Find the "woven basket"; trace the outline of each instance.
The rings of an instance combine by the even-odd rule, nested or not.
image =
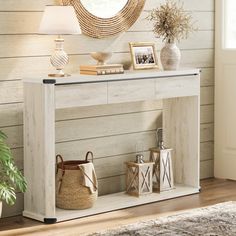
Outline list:
[[[56,206],[59,208],[72,210],[73,209],[84,209],[91,208],[94,204],[97,199],[98,189],[93,193],[91,193],[89,188],[83,185],[82,186],[84,176],[82,172],[79,167],[80,164],[84,164],[89,163],[88,156],[91,155],[93,162],[93,156],[92,152],[88,152],[84,161],[80,160],[68,161],[63,161],[61,154],[56,156],[57,165],[56,163],[57,168],[56,175]],[[59,164],[58,159],[62,160]]]

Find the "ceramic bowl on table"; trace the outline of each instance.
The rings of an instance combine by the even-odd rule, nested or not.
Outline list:
[[[106,64],[106,60],[107,61],[111,58],[112,54],[111,52],[91,52],[90,54],[92,58],[96,60],[97,61],[97,65],[102,65]]]

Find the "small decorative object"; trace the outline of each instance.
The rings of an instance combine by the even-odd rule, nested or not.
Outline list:
[[[156,191],[164,191],[169,190],[174,188],[173,174],[172,165],[171,153],[172,149],[169,149],[165,148],[163,141],[163,130],[164,129],[161,128],[157,129],[157,138],[158,148],[151,148],[150,151],[150,162],[154,162],[153,173],[153,189]]]
[[[151,11],[147,18],[149,20],[154,22],[153,31],[157,38],[162,38],[166,45],[162,49],[160,55],[162,65],[164,70],[177,70],[180,64],[181,54],[179,49],[176,45],[176,41],[181,41],[179,40],[188,38],[189,34],[197,29],[193,27],[191,14],[185,11],[183,7],[183,4],[179,5],[175,2],[171,0],[167,0],[167,1]]]
[[[90,54],[93,59],[97,61],[97,65],[102,65],[106,64],[106,61],[110,59],[112,55],[112,53],[110,52],[91,52]]]
[[[76,34],[80,34],[81,32],[79,24],[73,7],[71,6],[46,6],[40,26],[39,33],[43,34],[58,35],[58,37],[55,41],[56,46],[55,51],[50,60],[52,65],[56,68],[57,72],[54,74],[49,74],[49,76],[55,77],[59,77],[70,76],[64,73],[63,69],[67,65],[69,60],[68,56],[64,50],[63,46],[64,44],[64,39],[61,38],[61,35]]]
[[[131,42],[130,44],[129,42],[131,55],[134,70],[135,69],[147,69],[158,68],[158,64],[155,47],[154,43],[147,42],[141,43],[137,43]]]
[[[157,143],[157,147],[161,147],[161,146],[163,143],[163,128],[158,128],[156,132]]]
[[[91,208],[94,204],[97,199],[98,191],[97,179],[94,168],[93,163],[93,152],[87,152],[85,160],[64,161],[61,155],[56,156],[57,165],[56,180],[56,206],[63,209],[84,209]],[[92,162],[87,159],[91,154]],[[60,159],[60,163],[58,159]]]
[[[150,151],[150,158],[149,160],[155,163],[153,169],[153,187],[154,191],[162,191],[169,190],[174,188],[174,180],[173,175],[172,164],[171,153],[172,149],[166,149],[164,145],[163,138],[163,130],[162,128],[158,128],[156,133],[157,141],[157,148],[151,148]]]
[[[112,53],[110,52],[94,52],[90,53],[91,57],[97,61],[97,64],[95,65],[81,65],[80,68],[80,74],[91,75],[100,75],[119,74],[124,73],[124,69],[122,64],[106,64],[106,62],[112,55]]]
[[[153,162],[143,163],[127,162],[126,164],[127,168],[126,179],[126,192],[131,195],[138,196],[144,195],[153,193],[152,192],[152,182]]]
[[[135,145],[136,153],[136,158],[135,163],[144,163],[143,147],[143,142],[141,141],[137,141]]]
[[[124,73],[124,69],[122,64],[105,64],[103,65],[81,65],[80,68],[80,74],[91,75],[101,75],[118,74],[122,74]]]
[[[18,190],[22,192],[25,192],[27,187],[26,181],[24,177],[20,171],[16,166],[12,156],[11,150],[10,149],[7,145],[5,141],[7,137],[4,133],[0,131],[0,216],[1,218],[2,206],[2,201],[5,201],[8,205],[12,205],[15,203],[16,199],[16,191]]]
[[[135,163],[139,163],[140,165],[140,163],[144,163],[144,156],[142,154],[138,154],[136,155],[136,159]]]

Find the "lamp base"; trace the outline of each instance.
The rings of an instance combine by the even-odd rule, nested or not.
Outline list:
[[[58,74],[54,73],[56,74],[48,74],[49,77],[68,77],[72,75],[68,74]]]
[[[57,68],[56,73],[50,74],[47,75],[50,77],[67,77],[72,75],[64,73],[63,69],[58,69]]]
[[[56,73],[50,74],[47,76],[52,77],[66,77],[70,76],[69,74],[65,74],[63,70],[64,68],[68,63],[69,59],[67,54],[64,50],[63,47],[64,43],[64,39],[62,39],[59,35],[58,37],[55,41],[56,46],[54,54],[52,55],[50,59],[51,63],[56,69]]]

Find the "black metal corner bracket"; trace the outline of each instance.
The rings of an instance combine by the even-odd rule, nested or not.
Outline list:
[[[43,82],[45,84],[55,84],[56,82],[56,80],[54,79],[44,79]]]
[[[47,224],[53,224],[57,222],[57,218],[44,218],[44,223]]]

